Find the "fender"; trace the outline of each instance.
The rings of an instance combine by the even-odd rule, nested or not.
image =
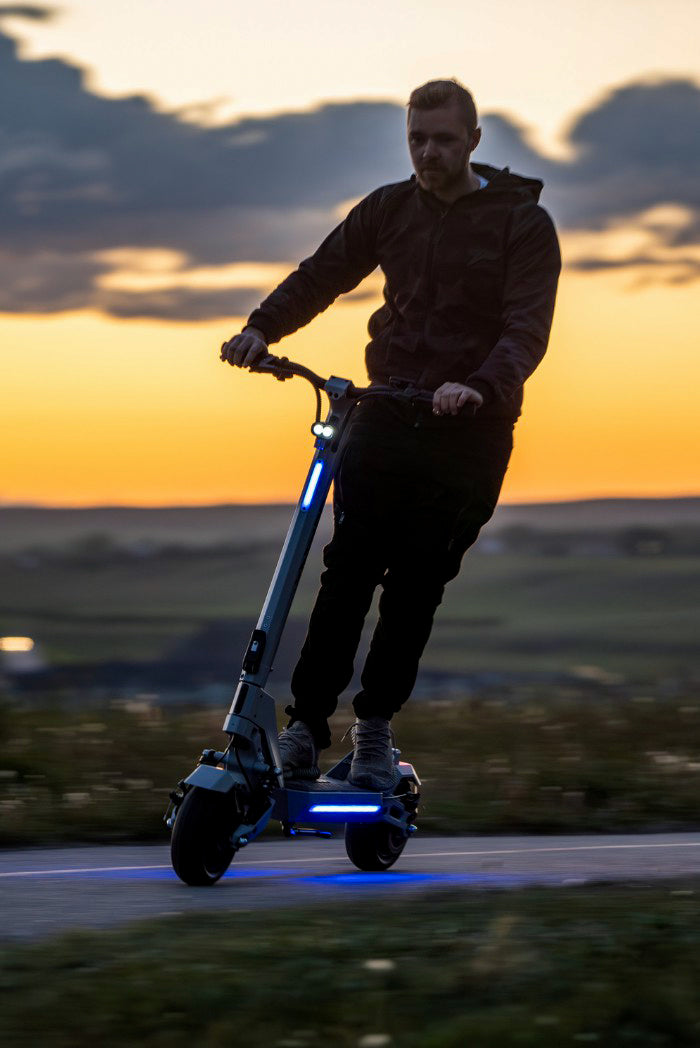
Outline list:
[[[245,782],[240,774],[206,764],[200,764],[194,770],[183,782],[188,786],[193,786],[218,792],[227,793],[237,786],[245,786]]]

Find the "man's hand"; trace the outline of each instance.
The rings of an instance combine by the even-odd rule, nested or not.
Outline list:
[[[433,413],[437,415],[449,414],[456,415],[466,403],[472,403],[478,408],[483,404],[483,397],[477,390],[465,385],[454,382],[447,382],[440,386],[433,394]]]
[[[220,355],[221,361],[226,361],[233,366],[246,367],[252,366],[269,352],[267,343],[262,332],[253,327],[246,327],[241,334],[235,336],[222,344]]]

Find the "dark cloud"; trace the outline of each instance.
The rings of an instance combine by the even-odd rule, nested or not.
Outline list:
[[[76,219],[91,225],[96,242],[113,215],[136,217],[158,213],[204,213],[225,207],[302,208],[332,208],[341,200],[367,191],[377,184],[405,175],[406,161],[403,157],[403,128],[395,105],[388,103],[331,104],[307,113],[291,113],[265,119],[250,119],[219,128],[202,127],[156,109],[146,97],[106,99],[87,90],[82,71],[61,60],[20,61],[13,41],[0,33],[0,169],[3,191],[0,201],[0,219],[4,230],[55,232],[71,227]]]
[[[56,13],[55,9],[38,5],[22,5],[0,4],[0,20],[4,17],[20,17],[28,20],[43,21],[47,21],[55,17]]]
[[[178,287],[160,291],[140,292],[116,291],[104,292],[96,297],[95,305],[111,315],[120,318],[142,318],[165,319],[172,321],[194,321],[236,315],[248,315],[260,301],[260,288],[210,289],[195,289]]]
[[[619,222],[635,222],[640,214],[653,208],[676,208],[676,216],[643,222],[652,244],[650,250],[614,260],[593,254],[568,264],[572,268],[587,271],[648,268],[650,279],[672,283],[690,282],[700,277],[698,260],[682,251],[700,244],[700,85],[687,78],[658,78],[644,82],[629,84],[613,90],[596,105],[578,116],[568,130],[568,140],[576,155],[572,162],[555,166],[549,175],[548,204],[566,230],[601,231]]]
[[[577,259],[569,264],[569,268],[581,271],[614,270],[629,268],[665,268],[670,266],[679,271],[677,280],[683,280],[686,272],[700,276],[700,260],[691,256],[679,256],[670,261],[652,254],[635,253],[626,257],[614,259],[591,256],[585,256]]]
[[[339,219],[340,205],[384,183],[399,180],[411,174],[404,141],[405,113],[393,103],[354,102],[323,105],[312,111],[243,120],[214,129],[159,110],[144,96],[108,100],[89,91],[81,70],[61,59],[34,61],[20,59],[13,39],[0,32],[0,309],[6,312],[53,311],[85,307],[101,309],[115,316],[149,316],[183,320],[246,313],[266,289],[185,289],[179,286],[157,291],[114,290],[114,282],[103,280],[115,266],[106,253],[122,248],[161,248],[179,253],[183,268],[226,265],[238,261],[279,262],[303,258]],[[575,159],[562,163],[543,156],[529,141],[527,130],[504,113],[484,116],[484,138],[475,159],[543,178],[546,184],[543,199],[562,229],[596,231],[662,203],[687,210],[688,220],[647,225],[650,237],[665,250],[663,258],[639,255],[614,262],[592,254],[571,264],[581,270],[648,266],[655,279],[678,279],[678,271],[697,277],[697,267],[686,251],[700,242],[700,88],[690,80],[668,79],[622,86],[575,119],[568,132]],[[0,5],[0,14],[46,19],[52,10],[39,5]]]
[[[660,203],[673,203],[690,209],[700,217],[700,87],[689,79],[665,79],[628,85],[615,90],[594,107],[579,116],[569,129],[568,140],[577,155],[571,163],[558,165],[553,172],[551,199],[569,228],[602,229],[612,221],[629,217]]]
[[[1,250],[0,255],[0,312],[13,313],[50,313],[68,310],[77,310],[92,304],[98,279],[104,274],[107,268],[88,253],[63,254],[49,249],[30,252]]]
[[[203,127],[158,110],[147,98],[105,99],[88,91],[82,71],[62,60],[25,61],[19,58],[13,40],[0,33],[0,232],[2,245],[0,307],[5,311],[54,311],[83,306],[102,309],[119,316],[136,315],[191,319],[246,311],[260,299],[261,287],[248,292],[194,291],[103,293],[98,281],[111,267],[99,258],[113,248],[166,248],[180,253],[186,266],[221,265],[233,262],[290,260],[309,252],[339,219],[336,209],[340,201],[362,195],[378,184],[404,177],[409,172],[403,146],[403,117],[396,105],[367,103],[327,105],[308,113],[249,119],[219,128]]]

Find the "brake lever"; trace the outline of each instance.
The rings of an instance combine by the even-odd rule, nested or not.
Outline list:
[[[249,371],[259,373],[272,373],[277,380],[282,381],[293,378],[295,373],[289,368],[290,361],[287,357],[279,357],[269,354],[255,364],[249,366]]]

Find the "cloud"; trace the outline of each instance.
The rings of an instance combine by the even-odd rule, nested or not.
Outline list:
[[[659,278],[660,272],[664,282],[675,284],[689,283],[700,277],[700,259],[690,256],[679,256],[670,262],[653,254],[631,254],[621,258],[607,258],[599,256],[586,256],[578,258],[569,263],[569,268],[583,272],[597,272],[607,270],[641,270],[646,269],[653,272],[645,278],[640,278],[637,283],[648,284],[652,276]]]
[[[660,203],[671,203],[691,208],[697,217],[700,206],[700,86],[689,79],[658,79],[624,86],[612,91],[596,105],[577,117],[569,129],[567,140],[577,155],[571,163],[557,165],[552,195],[569,228],[603,228],[612,221],[631,216]]]
[[[90,305],[96,282],[104,269],[88,252],[65,254],[46,248],[34,251],[13,251],[5,249],[0,252],[0,312],[11,313],[47,313],[80,309]]]
[[[196,289],[177,287],[165,290],[145,292],[119,291],[106,292],[96,296],[95,305],[103,311],[117,318],[148,318],[191,322],[219,317],[247,316],[260,301],[260,288],[234,289]]]
[[[7,17],[20,17],[28,20],[43,21],[48,21],[55,17],[56,13],[55,9],[39,5],[28,4],[22,5],[0,4],[0,18]]]
[[[400,105],[377,102],[329,103],[308,112],[249,118],[218,127],[199,125],[188,115],[162,112],[145,96],[107,99],[89,90],[82,70],[61,59],[22,60],[10,35],[0,33],[0,311],[20,313],[95,308],[115,316],[142,316],[189,320],[246,313],[266,291],[265,285],[193,287],[183,278],[169,287],[137,289],[104,280],[115,270],[109,254],[119,250],[169,251],[181,256],[184,275],[201,267],[226,267],[236,262],[289,263],[307,255],[338,220],[339,205],[411,173],[404,140],[405,113]],[[603,233],[661,204],[678,208],[683,220],[659,220],[649,234],[660,249],[611,258],[604,251],[588,250],[570,264],[581,271],[646,267],[653,279],[696,279],[699,272],[691,251],[700,241],[700,86],[687,79],[659,79],[618,87],[573,120],[567,135],[574,159],[559,162],[543,155],[529,142],[527,130],[507,114],[489,114],[483,118],[484,138],[475,159],[543,178],[546,184],[543,200],[562,230]],[[0,19],[9,15],[48,19],[52,9],[36,5],[0,5]]]
[[[695,281],[700,275],[697,258],[683,250],[700,246],[700,86],[688,78],[656,78],[616,88],[572,122],[567,137],[576,157],[569,163],[558,165],[552,173],[548,201],[564,229],[576,231],[606,231],[626,225],[653,235],[645,253],[632,252],[612,260],[602,251],[569,262],[571,268],[590,271],[610,269],[649,269],[648,279],[673,283]],[[668,212],[650,224],[645,217],[652,210]]]

